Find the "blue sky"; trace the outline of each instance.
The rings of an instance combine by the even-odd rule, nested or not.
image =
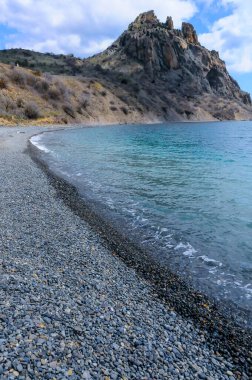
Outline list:
[[[252,0],[91,0],[0,0],[0,48],[21,47],[43,52],[70,53],[83,57],[94,54],[104,49],[116,39],[128,25],[141,12],[154,9],[161,21],[165,21],[167,15],[172,16],[178,29],[183,21],[189,21],[194,25],[199,35],[200,42],[208,48],[218,50],[222,59],[224,59],[232,76],[238,81],[243,89],[252,93]]]

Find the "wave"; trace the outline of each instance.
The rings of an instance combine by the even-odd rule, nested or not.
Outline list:
[[[33,136],[30,140],[30,142],[40,150],[46,153],[50,153],[51,151],[41,143],[41,140],[42,136],[40,135],[35,135],[37,136]]]

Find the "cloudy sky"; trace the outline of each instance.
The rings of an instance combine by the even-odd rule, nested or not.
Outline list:
[[[90,0],[0,0],[0,49],[15,47],[21,47],[43,52],[66,53],[73,53],[78,56],[83,57],[91,55],[102,50],[118,37],[127,26],[140,13],[147,10],[154,9],[161,21],[165,21],[167,15],[172,15],[176,27],[180,27],[182,21],[186,20],[193,23],[198,32],[201,44],[208,48],[218,50],[221,56],[226,62],[231,73],[239,82],[242,88],[252,93],[252,0]]]

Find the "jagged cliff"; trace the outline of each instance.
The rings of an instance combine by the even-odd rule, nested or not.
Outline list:
[[[229,75],[224,61],[220,59],[218,52],[208,50],[199,43],[196,31],[190,23],[183,23],[181,30],[174,29],[172,18],[168,17],[166,23],[160,23],[153,10],[139,15],[136,19],[120,37],[105,51],[87,60],[88,64],[95,64],[108,71],[117,71],[129,75],[151,89],[154,97],[162,90],[161,102],[164,103],[167,96],[167,117],[172,116],[176,118],[175,113],[180,114],[186,106],[184,102],[188,100],[188,108],[185,112],[190,119],[198,119],[201,115],[221,119],[251,118],[251,100],[249,94],[241,90],[237,82]],[[216,104],[217,98],[225,109],[221,110]],[[175,110],[171,103],[175,98],[178,102]],[[179,112],[178,106],[182,107]]]
[[[0,118],[12,121],[27,120],[36,114],[42,123],[73,123],[130,123],[174,121],[231,120],[252,119],[252,109],[250,95],[242,91],[236,81],[229,74],[224,63],[216,51],[209,51],[201,45],[194,27],[188,23],[183,23],[181,30],[175,29],[172,18],[168,16],[165,24],[159,21],[152,10],[138,16],[123,34],[105,51],[90,58],[82,60],[71,56],[35,53],[20,49],[0,51],[0,60],[5,63],[18,62],[20,67],[12,68],[0,64]],[[50,76],[41,73],[41,70],[53,74],[68,74]],[[32,109],[38,108],[36,112],[30,112],[31,106],[27,101],[33,101]],[[24,68],[24,64],[33,69],[29,70]]]

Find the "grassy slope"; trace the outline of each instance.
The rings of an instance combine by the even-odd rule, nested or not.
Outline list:
[[[121,99],[106,85],[106,81],[101,81],[95,77],[55,76],[18,67],[11,67],[10,65],[0,64],[0,124],[34,124],[35,119],[37,124],[60,123],[99,123],[136,122],[142,120],[143,116],[142,112]]]
[[[82,60],[69,56],[38,53],[21,49],[0,50],[0,62],[6,62],[0,65],[0,124],[4,125],[25,124],[39,124],[86,123],[90,124],[103,123],[134,123],[155,122],[169,120],[184,121],[251,119],[251,110],[236,102],[214,95],[204,94],[197,97],[184,97],[167,91],[167,84],[161,80],[157,80],[155,84],[151,83],[147,78],[139,78],[128,73],[115,70],[104,70],[91,59],[92,65]],[[19,63],[20,67],[14,67],[14,63]],[[120,62],[120,70],[123,66],[124,61]]]

